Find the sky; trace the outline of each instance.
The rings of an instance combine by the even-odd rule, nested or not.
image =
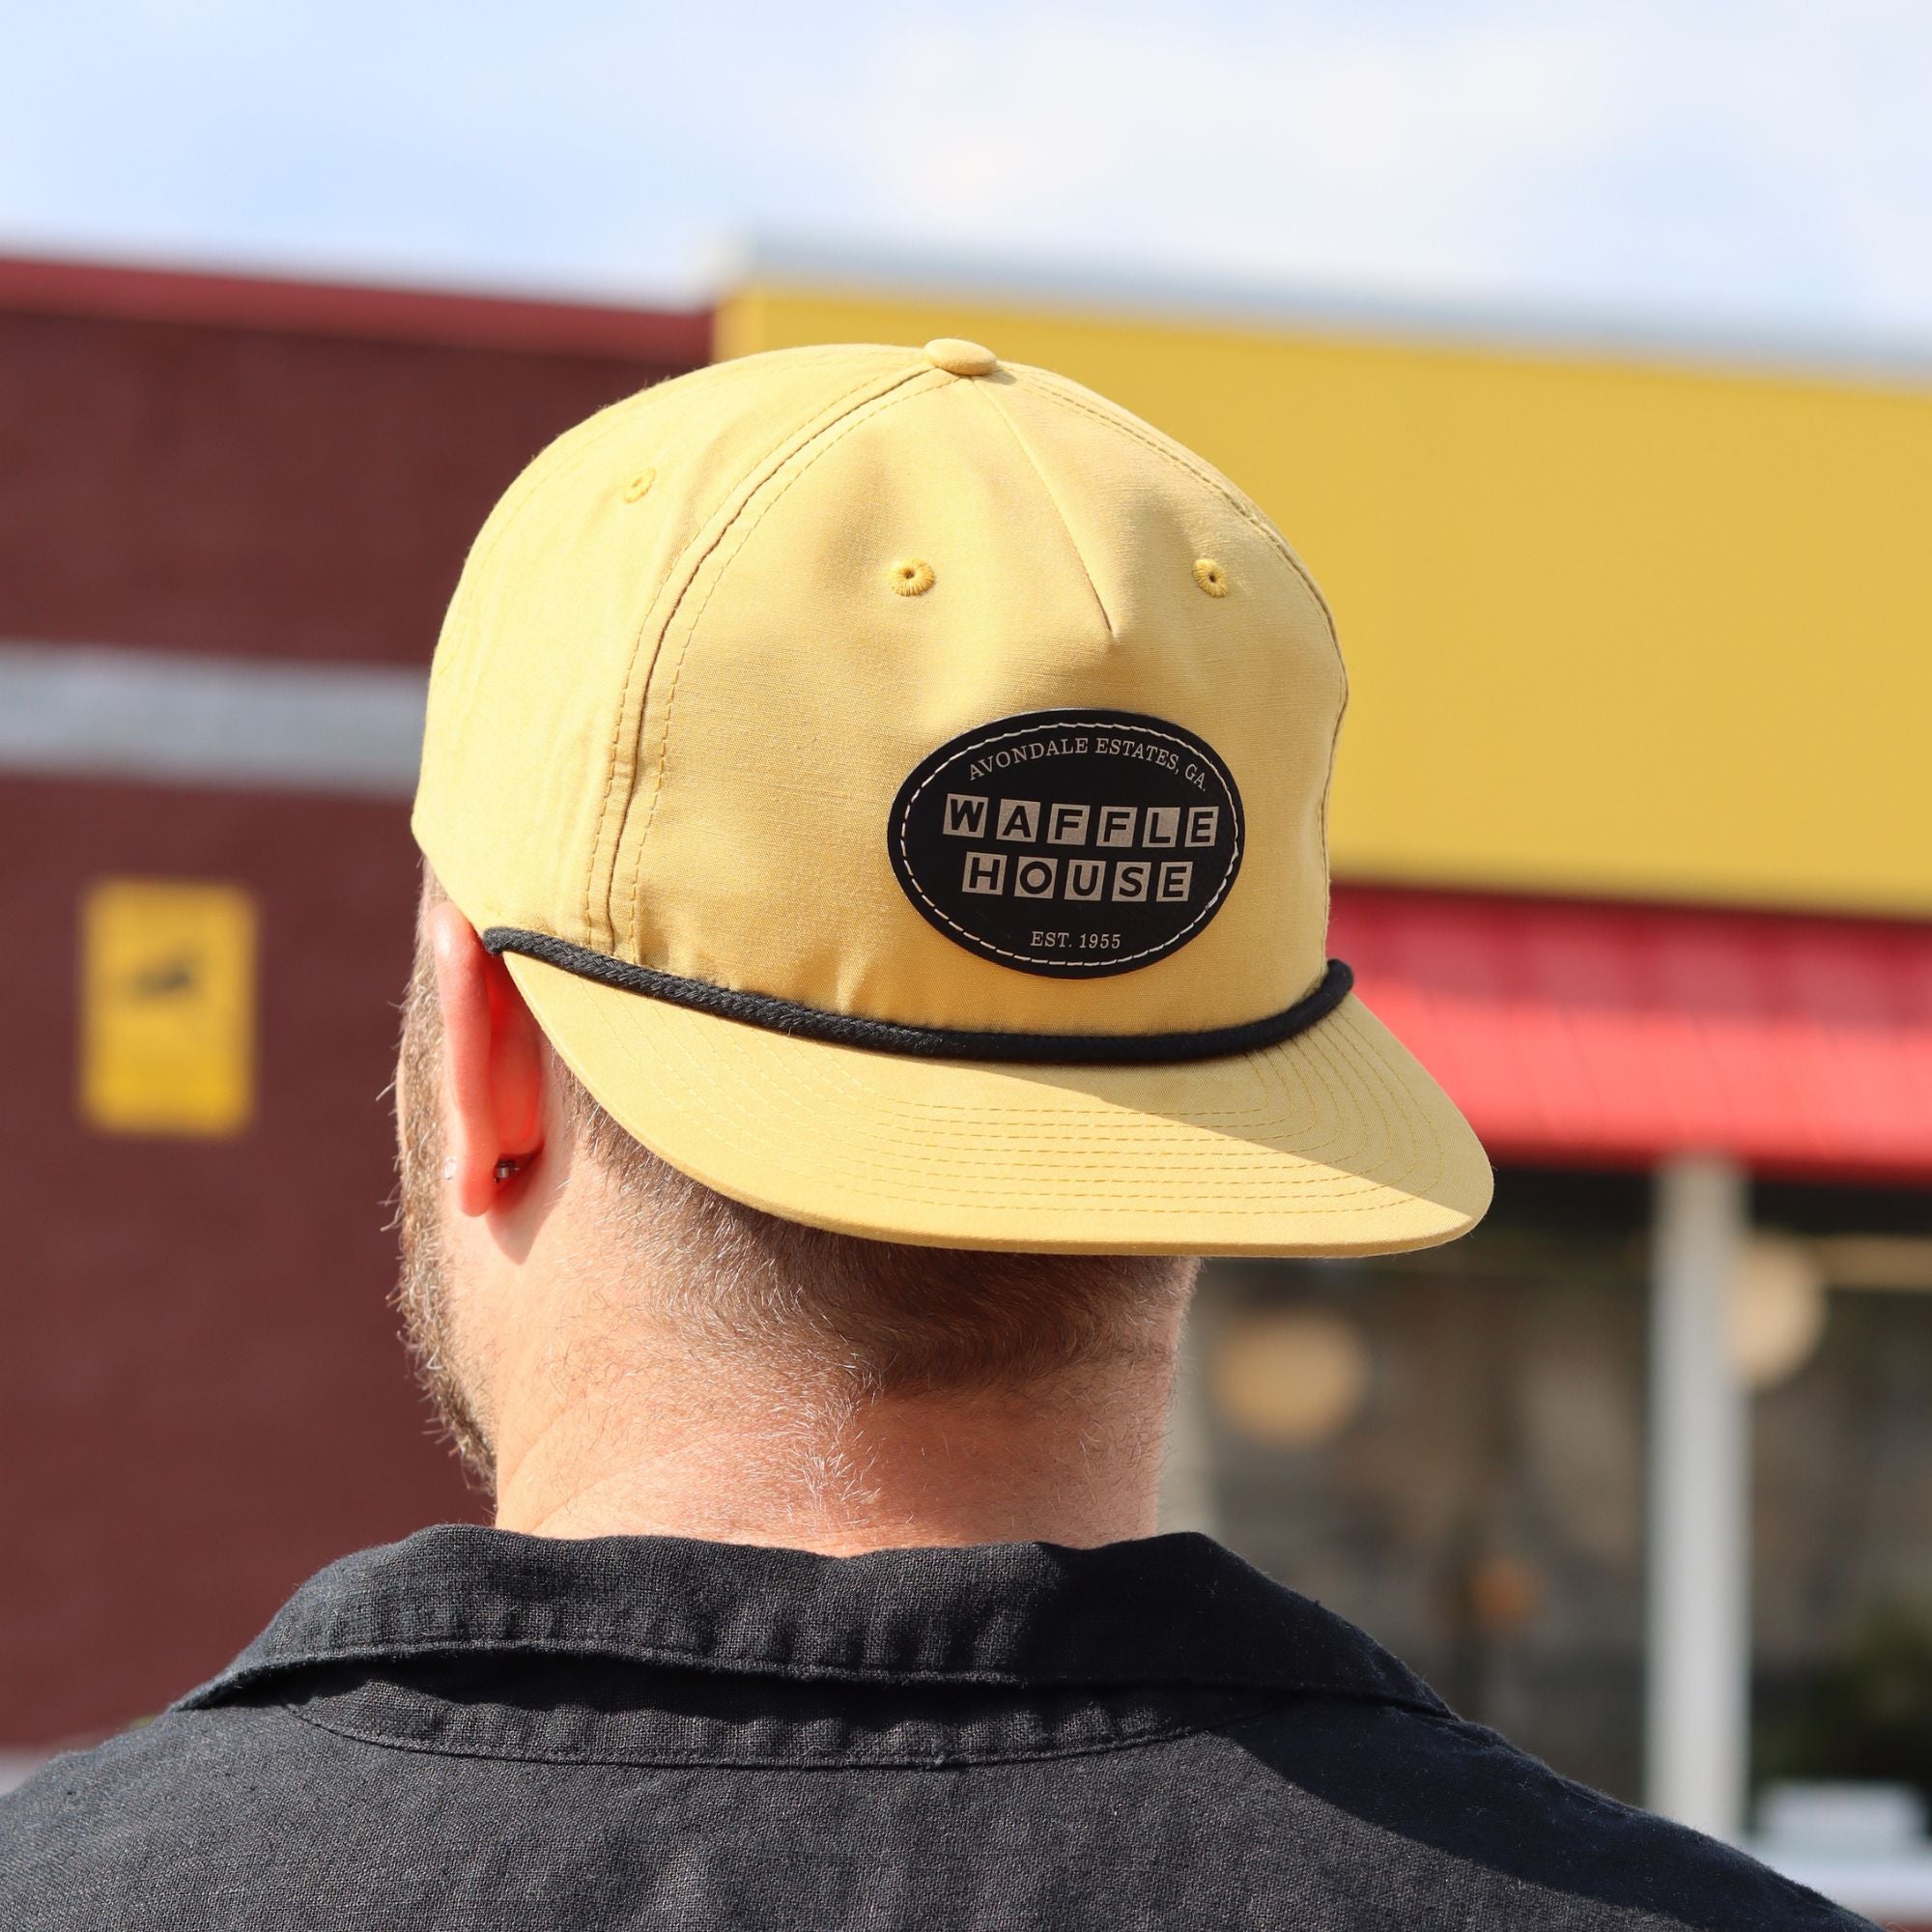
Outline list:
[[[614,5],[606,0],[67,0],[59,6],[0,1],[0,250],[252,268],[395,281],[664,300],[700,300],[755,246],[1005,270],[1041,278],[1253,290],[1932,346],[1932,13],[1928,0],[1616,0],[1583,8],[1552,0],[1211,0],[1095,9],[1031,4]]]

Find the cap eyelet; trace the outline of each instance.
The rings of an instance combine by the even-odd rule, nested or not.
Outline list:
[[[1194,579],[1202,590],[1212,597],[1221,598],[1229,594],[1231,586],[1223,567],[1215,560],[1204,557],[1196,560],[1192,567]]]
[[[936,580],[936,574],[929,562],[919,558],[903,559],[892,566],[888,574],[888,582],[896,594],[909,597],[922,595],[932,587]]]
[[[624,484],[622,492],[623,500],[628,503],[636,502],[648,493],[656,479],[657,471],[652,468],[645,468],[635,474]]]

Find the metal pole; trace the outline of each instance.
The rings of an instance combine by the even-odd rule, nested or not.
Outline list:
[[[1747,1178],[1735,1162],[1695,1154],[1664,1162],[1656,1179],[1650,1348],[1646,1732],[1646,1799],[1652,1808],[1716,1836],[1735,1840],[1743,1832],[1747,1756],[1749,1670],[1747,1396],[1730,1358],[1726,1306],[1748,1224]]]

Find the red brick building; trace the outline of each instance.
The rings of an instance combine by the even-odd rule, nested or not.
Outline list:
[[[345,1549],[478,1507],[427,1430],[385,1301],[394,1269],[384,1098],[414,893],[407,730],[358,745],[357,717],[407,718],[469,541],[509,478],[554,435],[604,404],[709,357],[709,318],[0,261],[0,711],[17,755],[0,761],[0,900],[17,943],[0,1027],[0,1208],[9,1229],[0,1275],[0,1747],[34,1747],[112,1729],[161,1705],[232,1655],[302,1576]],[[259,983],[250,1120],[235,1136],[99,1132],[75,1106],[80,901],[91,880],[128,876],[240,885],[256,905]],[[253,675],[286,663],[328,674],[318,739],[265,757],[242,739],[301,696]],[[182,690],[210,696],[204,723],[165,743]],[[161,743],[113,743],[117,706]]]

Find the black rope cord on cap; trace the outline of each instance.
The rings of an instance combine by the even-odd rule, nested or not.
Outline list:
[[[512,952],[534,958],[593,980],[685,1008],[793,1037],[914,1058],[1012,1063],[1115,1065],[1178,1063],[1225,1057],[1272,1045],[1311,1027],[1335,1009],[1352,987],[1352,972],[1345,962],[1330,959],[1322,979],[1311,993],[1280,1012],[1251,1022],[1202,1030],[1135,1035],[1029,1033],[915,1026],[834,1012],[766,994],[735,990],[618,960],[543,933],[494,925],[480,936],[492,953]]]

